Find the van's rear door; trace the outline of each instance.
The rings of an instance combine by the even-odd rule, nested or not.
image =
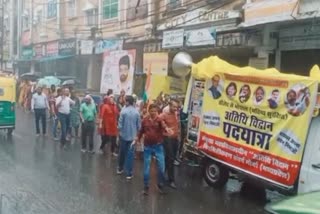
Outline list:
[[[14,102],[12,102],[13,98],[12,98],[14,90],[13,92],[12,87],[14,86],[0,86],[0,128],[13,128],[15,125],[15,113]]]
[[[311,192],[315,191],[320,190],[320,116],[312,120],[310,127],[306,145],[302,165],[299,180],[298,189],[298,193],[302,193]]]

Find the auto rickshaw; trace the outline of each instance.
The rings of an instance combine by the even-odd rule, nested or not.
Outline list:
[[[16,92],[16,81],[14,77],[10,76],[2,75],[0,73],[0,129],[8,130],[7,131],[8,135],[11,135],[13,131],[15,128],[15,119],[16,117],[15,112]]]

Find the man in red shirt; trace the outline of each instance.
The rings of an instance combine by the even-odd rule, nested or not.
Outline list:
[[[176,156],[178,149],[179,145],[180,125],[179,126],[180,121],[178,118],[177,113],[179,105],[180,104],[176,101],[171,99],[169,106],[169,112],[163,112],[161,115],[162,125],[164,128],[164,144],[165,154],[166,170],[168,175],[169,185],[171,188],[176,189],[175,179],[174,172],[174,161],[176,160]]]
[[[149,190],[150,168],[152,156],[154,154],[156,158],[157,162],[158,174],[158,189],[160,193],[164,193],[164,188],[163,190],[165,180],[164,176],[165,170],[165,163],[163,143],[163,128],[161,120],[158,116],[158,107],[152,103],[149,107],[149,115],[142,120],[141,129],[136,140],[138,143],[144,135],[144,194],[147,195]]]

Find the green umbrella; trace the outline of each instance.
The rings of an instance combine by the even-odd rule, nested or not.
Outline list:
[[[276,202],[270,204],[266,206],[266,210],[271,213],[274,214],[320,214],[320,192],[311,192],[313,193],[309,193],[296,196],[291,198]]]

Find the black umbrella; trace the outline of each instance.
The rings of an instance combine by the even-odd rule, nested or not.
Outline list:
[[[21,75],[20,78],[20,79],[25,80],[35,81],[36,80],[40,78],[37,74],[33,73],[25,73]]]

